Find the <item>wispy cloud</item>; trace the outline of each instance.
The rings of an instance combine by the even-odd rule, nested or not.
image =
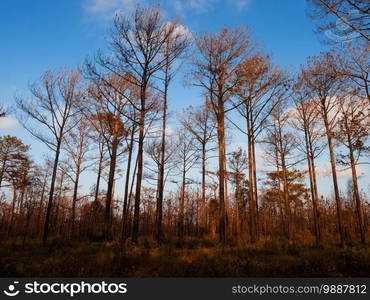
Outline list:
[[[0,129],[11,129],[15,127],[17,123],[17,120],[11,117],[2,117],[4,118],[0,118]]]
[[[142,0],[82,0],[82,6],[85,12],[99,17],[105,19],[109,19],[113,17],[116,13],[121,12],[126,12],[126,13],[130,12],[139,4],[146,2]]]
[[[234,8],[235,8],[240,11],[241,10],[243,10],[247,8],[250,3],[251,0],[227,0],[231,3],[230,4],[234,6]]]
[[[203,14],[215,10],[218,5],[222,4],[225,0],[174,0],[170,1],[162,0],[157,1],[149,0],[82,0],[82,6],[85,12],[103,19],[109,19],[119,12],[130,13],[137,5],[156,4],[160,4],[165,11],[169,10],[181,15],[189,13]],[[238,11],[243,10],[247,8],[251,0],[226,0],[227,4]]]
[[[329,163],[327,162],[323,163],[321,163],[320,166],[316,167],[316,171],[318,175],[323,177],[327,177],[331,176],[331,167]],[[337,176],[343,178],[350,177],[352,176],[352,172],[350,168],[340,169],[342,168],[337,168]],[[360,167],[361,166],[356,166],[356,171],[358,176],[362,176],[366,175],[366,171],[365,169]]]

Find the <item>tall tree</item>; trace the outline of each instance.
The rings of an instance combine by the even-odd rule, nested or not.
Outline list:
[[[284,232],[287,239],[291,239],[294,238],[294,225],[289,190],[289,184],[288,175],[291,168],[297,164],[297,158],[295,152],[297,145],[297,140],[294,134],[289,130],[289,115],[286,111],[287,107],[287,103],[283,100],[272,110],[269,125],[266,129],[266,135],[264,142],[266,145],[266,158],[270,163],[272,165],[276,167],[276,173],[280,174],[277,181],[280,190],[280,185],[282,185],[283,194],[278,196],[283,198],[282,199],[284,215]]]
[[[168,107],[168,92],[170,84],[175,74],[175,71],[179,68],[174,68],[174,64],[179,57],[184,53],[188,45],[190,34],[184,26],[177,24],[167,23],[167,29],[169,33],[165,32],[166,40],[161,51],[164,59],[164,64],[162,69],[163,75],[162,81],[164,86],[161,90],[163,97],[163,101],[162,105],[163,109],[162,116],[162,126],[161,147],[160,151],[161,155],[159,167],[157,200],[156,215],[156,238],[160,243],[162,240],[162,230],[163,208],[164,183],[165,177],[165,166],[166,144],[167,111]]]
[[[340,112],[338,118],[338,127],[333,136],[349,151],[345,154],[341,153],[337,157],[338,162],[342,165],[350,167],[352,175],[353,193],[355,203],[357,219],[361,243],[366,244],[366,226],[364,220],[363,211],[360,196],[356,166],[361,156],[366,153],[370,153],[370,147],[367,147],[365,143],[369,136],[370,135],[369,116],[370,107],[365,98],[359,98],[355,91],[354,93],[346,95],[342,98],[340,98],[338,102]]]
[[[201,152],[202,186],[202,195],[200,209],[201,230],[204,231],[206,228],[206,209],[207,205],[206,200],[206,165],[208,158],[208,152],[215,150],[215,148],[212,144],[216,138],[216,121],[210,105],[209,101],[205,101],[205,102],[201,107],[197,108],[190,107],[185,110],[183,115],[180,117],[180,121],[183,127],[187,130],[194,136],[197,143],[199,145],[198,148]]]
[[[22,113],[19,119],[24,128],[32,135],[41,141],[51,150],[55,153],[52,176],[50,184],[49,196],[43,235],[43,243],[47,243],[53,198],[60,153],[64,135],[73,128],[76,124],[72,121],[74,116],[76,116],[80,113],[78,109],[74,109],[83,97],[84,92],[81,86],[81,72],[78,70],[65,70],[57,72],[48,71],[43,74],[39,83],[35,83],[29,88],[33,97],[29,103],[21,98],[16,99],[18,107]],[[32,121],[44,129],[31,126]]]
[[[183,49],[182,43],[184,42],[183,35],[176,22],[168,22],[163,19],[160,9],[157,7],[149,7],[144,9],[140,8],[136,9],[134,14],[130,16],[126,16],[118,15],[114,22],[113,32],[109,43],[114,54],[107,57],[103,55],[98,55],[96,62],[104,69],[124,77],[139,89],[139,103],[135,106],[138,116],[136,121],[138,126],[137,173],[135,195],[134,222],[133,223],[132,240],[136,243],[138,241],[139,227],[140,202],[143,172],[143,158],[146,118],[147,112],[151,110],[150,104],[148,100],[150,96],[149,89],[153,88],[155,74],[164,69],[166,65],[170,66],[175,59],[178,58]],[[127,72],[130,72],[131,76],[127,77]],[[168,41],[177,41],[172,43]]]
[[[323,152],[325,145],[322,141],[322,135],[319,117],[320,117],[319,112],[314,101],[308,97],[308,95],[298,89],[295,89],[293,95],[293,99],[295,106],[291,116],[291,125],[298,131],[297,134],[299,137],[303,133],[301,140],[297,145],[297,149],[303,153],[306,157],[310,184],[310,189],[312,204],[316,246],[320,245],[321,241],[320,211],[319,204],[319,199],[317,185],[317,178],[316,174],[315,159]]]
[[[245,223],[246,218],[246,213],[248,198],[249,193],[246,187],[248,182],[245,178],[245,172],[248,168],[248,157],[246,151],[243,151],[242,148],[238,148],[237,150],[230,153],[229,164],[230,173],[232,181],[235,186],[235,194],[234,192],[236,215],[236,221],[235,228],[237,238],[238,236],[244,233]]]
[[[257,175],[255,153],[255,148],[256,140],[263,130],[266,120],[276,105],[287,92],[288,80],[282,71],[276,66],[272,64],[269,57],[259,53],[247,58],[239,65],[238,69],[239,83],[237,89],[238,100],[240,103],[236,105],[238,111],[246,122],[246,130],[238,128],[247,136],[248,162],[248,171],[249,197],[252,204],[252,217],[253,221],[251,225],[252,240],[257,240],[259,235],[258,206]]]
[[[197,154],[197,149],[195,146],[195,140],[194,136],[189,133],[186,129],[180,128],[178,133],[177,148],[177,158],[176,156],[177,166],[178,170],[181,175],[181,188],[179,205],[178,222],[178,234],[180,242],[182,242],[184,237],[184,228],[185,208],[186,186],[191,182],[187,177],[188,172],[192,169],[197,162],[199,158]]]
[[[219,234],[220,242],[225,243],[227,239],[226,233],[227,219],[225,200],[225,183],[226,173],[225,169],[226,165],[225,156],[225,114],[234,107],[228,108],[226,106],[235,92],[235,88],[238,82],[237,71],[238,65],[245,59],[246,51],[250,45],[250,39],[243,28],[231,29],[224,28],[218,33],[205,33],[198,36],[196,40],[196,45],[198,53],[193,62],[193,70],[191,75],[194,81],[193,84],[202,88],[205,94],[209,99],[212,108],[216,118],[217,126],[218,147],[219,207]]]
[[[343,230],[342,205],[339,190],[333,140],[334,129],[336,125],[338,113],[337,101],[341,94],[342,83],[340,79],[333,71],[331,67],[333,60],[333,56],[329,53],[323,53],[319,56],[309,58],[305,67],[302,67],[299,77],[299,84],[316,104],[320,114],[325,130],[330,158],[332,176],[337,212],[338,231],[340,239],[340,243],[343,247],[345,243],[344,231]]]
[[[86,156],[91,149],[91,141],[89,137],[89,133],[91,129],[90,125],[85,118],[84,120],[80,120],[73,130],[69,131],[64,137],[64,148],[68,155],[68,160],[65,167],[70,171],[71,175],[71,180],[74,185],[73,189],[71,217],[70,221],[71,227],[71,237],[75,236],[76,207],[77,202],[78,198],[78,191],[80,180],[81,174],[89,168],[91,164],[87,164],[89,158]]]
[[[132,101],[133,94],[131,88],[131,84],[123,78],[113,73],[95,79],[89,89],[89,95],[91,99],[87,104],[92,103],[87,109],[91,114],[95,122],[91,123],[98,127],[98,130],[102,135],[106,142],[110,160],[109,163],[109,170],[107,186],[104,221],[104,232],[103,230],[104,239],[108,240],[111,238],[112,206],[117,159],[127,150],[122,147],[122,142],[128,135],[128,126],[124,122],[128,105],[128,98]],[[125,94],[126,98],[121,97]]]

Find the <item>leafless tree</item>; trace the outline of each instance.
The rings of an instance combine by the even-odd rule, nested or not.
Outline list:
[[[150,95],[149,89],[153,88],[155,74],[164,69],[166,65],[171,66],[173,62],[182,52],[186,41],[176,22],[165,22],[158,7],[150,7],[145,9],[137,8],[134,14],[130,16],[117,15],[114,24],[113,31],[111,35],[110,44],[113,54],[108,57],[101,54],[96,58],[96,63],[103,69],[114,73],[118,76],[123,76],[139,89],[139,101],[135,106],[138,116],[136,120],[138,128],[137,173],[135,196],[134,221],[132,235],[132,240],[136,243],[138,239],[139,227],[140,199],[143,173],[143,157],[146,120],[147,112],[152,109],[148,99]],[[96,70],[91,64],[86,63],[91,72],[98,74]],[[125,75],[129,72],[130,76]]]
[[[263,140],[263,142],[266,146],[266,159],[271,165],[276,167],[277,174],[281,174],[278,178],[279,191],[282,183],[283,191],[283,197],[282,201],[284,209],[284,232],[287,239],[291,239],[294,238],[293,219],[289,190],[289,179],[288,181],[289,170],[296,165],[298,160],[295,152],[297,145],[297,137],[289,130],[289,115],[287,112],[287,105],[286,101],[280,101],[273,109],[269,122],[269,126],[266,127],[266,136]]]
[[[219,170],[218,174],[219,180],[219,208],[220,212],[219,217],[219,236],[222,243],[226,242],[226,234],[227,218],[225,200],[225,179],[226,174],[225,169],[226,165],[225,158],[225,114],[234,107],[226,108],[227,104],[233,95],[238,82],[237,71],[239,65],[246,57],[246,50],[250,45],[250,39],[245,29],[239,28],[231,30],[224,27],[219,33],[205,33],[198,36],[196,40],[196,45],[198,52],[193,62],[193,70],[191,75],[194,85],[202,88],[206,97],[208,97],[217,121],[218,151],[218,162]]]
[[[185,128],[180,128],[177,134],[178,138],[177,143],[176,141],[177,146],[176,165],[178,170],[181,175],[181,189],[179,205],[178,224],[178,232],[179,240],[182,241],[184,237],[184,227],[185,205],[186,186],[191,182],[187,176],[188,172],[192,169],[197,162],[199,158],[197,154],[198,151],[195,145],[195,140],[194,136],[189,133]]]
[[[335,29],[337,26],[337,21],[339,21],[358,34],[358,36],[368,42],[370,41],[370,35],[369,37],[370,29],[369,25],[370,19],[370,13],[368,1],[364,0],[307,0],[312,3],[314,9],[312,13],[313,17],[321,20],[325,20],[325,23],[319,27],[320,31]]]
[[[337,212],[338,229],[340,238],[341,245],[344,246],[345,241],[342,220],[342,205],[339,190],[333,140],[334,129],[336,125],[338,113],[339,113],[337,103],[338,97],[341,97],[343,83],[337,75],[331,68],[333,57],[330,53],[323,53],[319,56],[309,58],[306,66],[302,68],[301,73],[298,80],[299,84],[316,104],[320,114],[325,130],[330,157],[332,175]]]
[[[58,72],[47,71],[43,74],[39,83],[35,83],[29,88],[33,97],[29,103],[20,97],[16,99],[18,107],[22,113],[19,118],[20,122],[29,133],[41,141],[51,150],[55,153],[51,182],[43,236],[43,242],[47,243],[54,190],[56,177],[63,138],[76,124],[73,117],[79,115],[79,109],[75,109],[85,93],[81,87],[81,72],[78,70],[65,70]],[[33,128],[32,123],[33,122],[38,125]]]
[[[166,135],[167,123],[168,90],[171,82],[178,68],[175,64],[177,59],[181,58],[188,46],[189,42],[190,34],[185,27],[177,23],[168,22],[165,26],[164,33],[167,37],[161,50],[164,60],[164,64],[162,70],[163,76],[160,78],[163,84],[163,88],[160,90],[163,96],[163,101],[162,105],[163,109],[162,116],[162,125],[161,148],[160,150],[161,156],[159,167],[157,194],[156,221],[156,238],[160,243],[162,240],[162,229],[163,207],[164,184],[165,178]]]
[[[348,154],[338,154],[337,159],[341,165],[350,166],[352,175],[353,193],[355,202],[358,226],[360,235],[361,242],[365,244],[366,242],[366,233],[358,183],[358,177],[356,167],[362,155],[370,152],[370,148],[365,146],[366,141],[369,137],[370,133],[370,121],[369,117],[370,107],[365,99],[361,97],[359,98],[355,90],[354,92],[348,94],[338,100],[339,110],[340,110],[337,130],[335,131],[334,136],[348,150]]]
[[[86,119],[83,119],[78,122],[74,129],[68,132],[64,137],[64,148],[68,155],[68,159],[65,166],[68,170],[67,169],[67,173],[71,178],[74,185],[73,190],[72,202],[71,221],[70,219],[71,227],[71,237],[75,236],[76,208],[78,197],[78,192],[80,180],[80,175],[85,171],[91,166],[91,161],[89,164],[89,158],[87,155],[91,148],[91,140],[89,134],[91,130],[91,126]]]
[[[312,204],[315,236],[316,240],[316,245],[319,246],[321,242],[320,212],[316,173],[315,160],[323,151],[326,146],[322,141],[323,133],[320,124],[320,115],[315,103],[303,90],[303,92],[298,89],[294,89],[293,98],[295,106],[291,113],[290,122],[293,128],[297,130],[297,135],[299,136],[303,133],[302,141],[297,144],[297,149],[303,153],[306,157],[310,184],[310,188]]]
[[[258,206],[257,176],[255,152],[255,145],[258,137],[263,130],[266,120],[276,105],[287,92],[289,83],[286,75],[276,66],[271,63],[270,58],[260,53],[247,58],[239,65],[238,69],[239,83],[237,87],[237,93],[239,104],[236,105],[238,111],[246,122],[246,129],[244,130],[238,127],[240,131],[247,135],[248,159],[248,171],[249,197],[252,204],[252,210],[251,212],[253,221],[251,225],[252,240],[257,240],[259,235]]]
[[[184,128],[190,132],[194,136],[196,141],[199,146],[198,147],[202,154],[201,157],[202,179],[202,196],[200,208],[201,230],[205,230],[207,224],[206,223],[206,165],[208,158],[208,152],[215,150],[215,146],[211,144],[216,140],[216,121],[211,107],[209,101],[205,101],[203,105],[198,108],[188,107],[180,117],[180,122]]]

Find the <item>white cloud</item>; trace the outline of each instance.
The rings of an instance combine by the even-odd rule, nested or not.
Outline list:
[[[11,117],[2,117],[4,118],[0,118],[0,129],[9,129],[13,128],[17,124],[17,120]]]
[[[250,2],[250,0],[229,0],[230,4],[234,6],[237,10],[241,10],[246,9]]]
[[[193,13],[202,14],[216,9],[218,4],[219,6],[224,1],[218,0],[176,0],[168,1],[136,0],[82,0],[82,8],[89,14],[94,15],[104,19],[111,19],[118,12],[131,12],[137,5],[154,4],[152,3],[162,4],[163,8],[168,8],[174,10],[176,14]],[[251,0],[226,0],[226,3],[234,9],[239,11],[243,10],[247,7]]]
[[[331,166],[329,162],[326,162],[321,164],[315,168],[318,175],[318,176],[327,177],[332,175],[331,170]],[[350,177],[352,176],[352,172],[350,168],[341,169],[340,167],[337,167],[337,176],[343,178]],[[362,176],[366,175],[366,171],[365,169],[358,166],[356,166],[357,177],[358,176]]]
[[[128,12],[132,11],[136,5],[146,2],[142,0],[83,0],[83,8],[87,13],[98,16],[102,18],[107,19],[114,17],[117,12]]]
[[[218,5],[225,1],[217,0],[173,0],[171,3],[173,7],[177,13],[183,14],[185,10],[189,10],[193,13],[202,14],[211,11],[215,9],[217,5]],[[226,3],[234,9],[236,9],[239,11],[244,10],[249,4],[250,0],[226,0]]]

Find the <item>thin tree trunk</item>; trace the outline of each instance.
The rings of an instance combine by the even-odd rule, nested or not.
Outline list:
[[[356,210],[357,218],[360,234],[361,243],[364,244],[366,243],[366,232],[364,224],[364,220],[362,210],[360,196],[359,191],[357,174],[356,167],[356,163],[354,157],[354,153],[353,146],[349,132],[348,123],[346,116],[344,116],[344,118],[347,134],[347,140],[348,144],[349,152],[351,167],[353,185]]]
[[[205,231],[207,227],[206,216],[206,144],[204,143],[202,143],[202,197],[200,209],[201,211],[201,233],[202,235]]]
[[[126,232],[128,211],[128,207],[129,187],[130,177],[131,167],[132,155],[133,151],[134,141],[135,126],[133,125],[131,133],[129,149],[129,150],[126,173],[125,186],[124,195],[123,208],[122,219],[123,217],[122,224],[122,234],[121,232],[122,241],[124,241],[126,236]]]
[[[76,207],[77,197],[79,181],[80,171],[80,166],[78,165],[77,167],[76,174],[74,182],[74,188],[72,202],[72,207],[71,226],[71,236],[72,238],[75,234],[75,223]]]
[[[255,140],[253,124],[251,124],[252,129],[251,134],[252,132],[251,146],[252,144],[252,158],[253,178],[253,184],[254,188],[253,189],[254,193],[255,211],[255,229],[256,239],[258,242],[259,238],[259,233],[260,229],[259,220],[259,207],[258,198],[257,181],[256,166],[255,147]]]
[[[334,148],[332,143],[332,139],[331,130],[329,127],[328,119],[327,114],[328,113],[324,112],[324,123],[326,131],[327,138],[330,156],[331,167],[333,184],[334,186],[335,199],[336,203],[337,215],[338,229],[340,240],[340,244],[343,248],[345,244],[345,240],[342,222],[342,216],[341,199],[340,199],[338,183],[336,169],[335,157],[334,152]]]
[[[184,217],[185,199],[185,195],[186,175],[186,168],[185,155],[184,157],[182,175],[182,184],[180,200],[179,207],[179,241],[182,242],[184,237]]]
[[[50,217],[51,213],[53,198],[55,185],[57,170],[59,159],[61,143],[61,138],[59,138],[57,142],[57,146],[56,149],[54,162],[52,176],[50,189],[49,194],[48,204],[46,214],[42,241],[45,245],[46,243],[48,238],[49,230]]]
[[[114,184],[114,180],[116,164],[117,155],[118,143],[118,138],[119,137],[115,136],[113,138],[111,151],[110,170],[109,168],[108,184],[107,188],[106,201],[104,217],[104,239],[108,241],[111,237],[111,207],[113,195]]]
[[[100,155],[99,159],[98,170],[96,182],[95,194],[94,199],[96,205],[98,201],[98,200],[100,184],[101,175],[103,163],[104,155],[104,145],[102,145],[100,151]]]
[[[11,216],[10,221],[8,227],[7,235],[9,236],[12,230],[12,228],[14,220],[14,215],[15,207],[17,199],[17,191],[14,185],[13,186],[13,194],[11,210]]]
[[[225,171],[224,167],[225,165],[224,161],[225,157],[224,158],[225,150],[225,134],[224,117],[223,100],[219,99],[218,105],[219,109],[217,118],[218,124],[217,128],[218,134],[218,142],[219,148],[218,146],[219,174],[219,232],[219,236],[220,242],[224,245],[226,242],[226,218],[225,195]]]
[[[167,66],[165,72],[164,98],[163,109],[162,126],[161,149],[161,154],[159,167],[158,182],[158,195],[157,199],[156,220],[156,238],[159,243],[161,243],[163,238],[162,225],[163,211],[164,177],[165,160],[166,138],[166,130],[167,108],[167,104],[168,82],[169,78],[168,77],[168,70]]]
[[[141,189],[143,169],[143,152],[144,140],[145,118],[145,98],[142,98],[142,109],[140,114],[140,118],[139,137],[138,144],[137,167],[137,172],[136,187],[135,196],[134,217],[133,224],[132,239],[133,243],[138,243],[139,227],[140,207],[141,193]]]
[[[5,170],[6,160],[5,158],[3,161],[3,162],[0,174],[0,189],[1,189],[3,178]]]
[[[315,192],[315,188],[313,178],[313,173],[314,171],[312,167],[312,161],[310,161],[314,158],[310,156],[312,155],[313,156],[311,152],[312,148],[309,142],[309,138],[308,137],[310,134],[306,126],[305,125],[304,131],[306,147],[306,155],[309,173],[310,187],[311,197],[312,201],[313,213],[314,226],[315,238],[316,246],[319,246],[321,242],[320,240],[320,236],[319,219],[317,205],[317,196]]]

